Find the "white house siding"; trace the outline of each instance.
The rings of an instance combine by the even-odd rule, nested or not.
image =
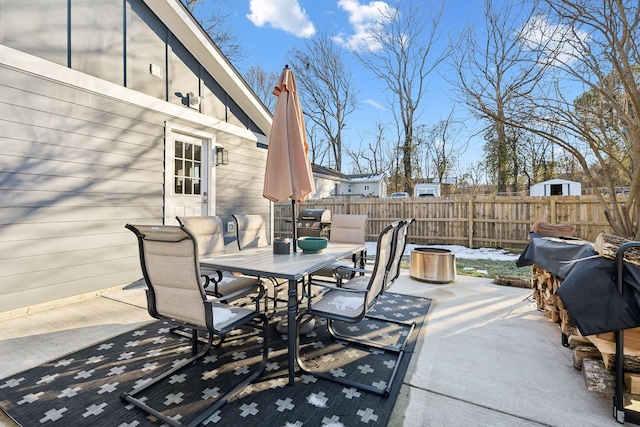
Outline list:
[[[320,177],[314,174],[314,182],[316,189],[315,194],[310,198],[315,199],[321,199],[329,197],[334,196],[336,191],[336,186],[339,185],[339,180],[334,178],[324,177]]]
[[[220,119],[206,116],[182,105],[125,88],[120,85],[14,49],[3,44],[4,40],[0,42],[0,87],[4,96],[0,99],[0,313],[66,297],[130,283],[141,278],[137,246],[134,236],[123,227],[127,223],[162,223],[164,205],[164,134],[166,121],[215,135],[217,143],[230,151],[230,165],[217,167],[215,184],[217,214],[249,213],[270,214],[270,203],[261,197],[266,150],[257,146],[266,143],[266,137]],[[248,122],[247,115],[236,110],[237,122]],[[156,84],[139,84],[155,93]],[[24,4],[36,7],[40,2],[31,1]],[[47,9],[54,1],[41,3]],[[12,5],[23,5],[21,0]]]
[[[70,6],[70,20],[73,30],[70,37],[71,55],[70,54],[72,68],[120,85],[124,85],[124,47],[122,42],[123,32],[123,0],[100,0],[98,9],[96,6],[97,2],[89,0],[73,0]],[[40,27],[40,31],[46,32],[49,22]],[[58,2],[61,0],[45,0],[45,2]],[[95,13],[99,9],[99,15]]]

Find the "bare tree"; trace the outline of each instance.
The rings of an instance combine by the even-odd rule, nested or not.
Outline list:
[[[244,78],[255,93],[262,102],[273,115],[277,98],[277,97],[272,94],[279,77],[277,73],[273,71],[267,72],[259,66],[252,66],[245,74]]]
[[[535,53],[538,59],[533,65],[556,79],[547,96],[531,96],[528,100],[533,107],[527,109],[529,116],[524,120],[508,120],[507,124],[523,127],[544,137],[571,154],[594,189],[604,181],[606,188],[605,193],[614,194],[616,185],[622,178],[630,185],[630,193],[625,204],[611,203],[600,190],[595,192],[615,233],[626,238],[640,239],[640,211],[637,206],[640,194],[640,90],[638,86],[640,57],[640,7],[636,1],[614,0],[544,0],[540,14],[531,18],[523,28],[520,35],[523,46]],[[573,95],[576,87],[584,89],[580,96]],[[548,130],[561,129],[562,133]]]
[[[516,192],[521,189],[527,189],[535,183],[539,182],[560,176],[563,170],[560,164],[555,162],[554,145],[547,140],[529,132],[522,132],[516,135],[517,143],[513,145],[516,149],[513,155],[517,157],[518,164],[520,168],[520,174],[514,174],[513,188]],[[576,180],[574,175],[567,179]]]
[[[483,161],[479,160],[469,165],[468,164],[464,170],[459,170],[457,174],[459,178],[457,184],[459,193],[483,194],[485,189],[488,184],[488,176]]]
[[[325,165],[331,169],[330,156],[330,145],[326,143],[324,132],[320,129],[318,125],[313,122],[307,125],[307,140],[309,147],[310,160],[312,164]]]
[[[453,111],[444,119],[440,120],[428,129],[425,127],[419,127],[416,138],[418,150],[418,155],[425,160],[426,164],[422,167],[427,172],[433,168],[437,182],[443,182],[443,178],[452,172],[460,157],[466,150],[468,144],[464,141],[458,141],[461,129],[461,124],[456,121],[453,116]]]
[[[531,59],[531,54],[523,50],[518,34],[521,23],[533,15],[533,8],[528,10],[519,9],[516,13],[511,2],[501,1],[495,6],[493,0],[485,0],[484,28],[480,29],[469,28],[464,46],[453,59],[457,80],[450,80],[457,88],[462,99],[478,118],[487,122],[484,132],[486,142],[485,151],[489,160],[488,164],[495,177],[498,193],[507,192],[509,178],[517,182],[519,170],[515,155],[518,151],[518,132],[508,127],[510,123],[520,120],[522,112],[528,105],[529,94],[534,93],[544,76],[544,69],[531,66],[531,61],[535,62],[536,58]]]
[[[356,150],[347,149],[346,154],[351,160],[350,169],[352,173],[361,174],[374,174],[389,173],[392,168],[391,161],[387,160],[395,157],[388,147],[389,146],[385,138],[385,125],[378,120],[376,123],[376,132],[372,138],[364,137]],[[371,142],[364,142],[364,139]]]
[[[227,20],[230,14],[223,11],[222,7],[218,7],[207,15],[204,15],[203,4],[221,3],[221,0],[182,0],[182,2],[197,20],[198,22],[220,50],[230,61],[234,62],[245,58],[246,54],[238,39],[231,30],[227,27]]]
[[[350,69],[345,63],[339,48],[329,35],[319,31],[315,36],[305,42],[305,50],[293,49],[288,56],[296,75],[300,98],[304,114],[321,129],[332,152],[334,160],[334,169],[338,171],[342,170],[343,132],[347,123],[347,118],[355,109],[357,105],[357,93]]]
[[[401,125],[400,144],[402,148],[402,180],[401,185],[404,191],[411,192],[413,176],[414,129],[419,117],[421,101],[427,99],[426,94],[428,83],[427,78],[445,58],[448,54],[448,49],[437,50],[443,34],[440,27],[443,8],[430,8],[427,3],[410,1],[398,1],[395,8],[380,9],[381,18],[377,26],[372,27],[370,50],[355,53],[364,66],[386,83],[392,98],[388,100]]]

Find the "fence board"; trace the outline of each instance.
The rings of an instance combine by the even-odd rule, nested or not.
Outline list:
[[[465,196],[435,198],[383,199],[368,198],[345,200],[321,199],[296,204],[297,213],[304,209],[327,209],[334,213],[363,214],[368,216],[366,235],[367,241],[374,241],[382,229],[390,222],[405,218],[415,218],[416,222],[409,229],[408,242],[414,244],[435,244],[462,245],[470,247],[523,248],[528,244],[530,227],[537,221],[541,220],[557,224],[570,224],[576,227],[575,237],[594,242],[599,232],[613,233],[596,196],[578,196],[515,197],[505,196],[489,197]],[[291,203],[274,203],[274,232],[276,236],[292,236]],[[627,196],[618,196],[617,203],[626,202]]]

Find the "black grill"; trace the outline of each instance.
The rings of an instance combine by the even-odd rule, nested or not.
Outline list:
[[[331,211],[323,209],[304,209],[299,214],[296,223],[297,237],[324,237],[329,238],[330,233],[331,215]]]

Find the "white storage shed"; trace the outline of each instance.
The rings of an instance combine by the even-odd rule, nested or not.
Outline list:
[[[579,182],[562,179],[552,179],[535,184],[530,187],[530,196],[568,196],[581,195],[581,183]]]

